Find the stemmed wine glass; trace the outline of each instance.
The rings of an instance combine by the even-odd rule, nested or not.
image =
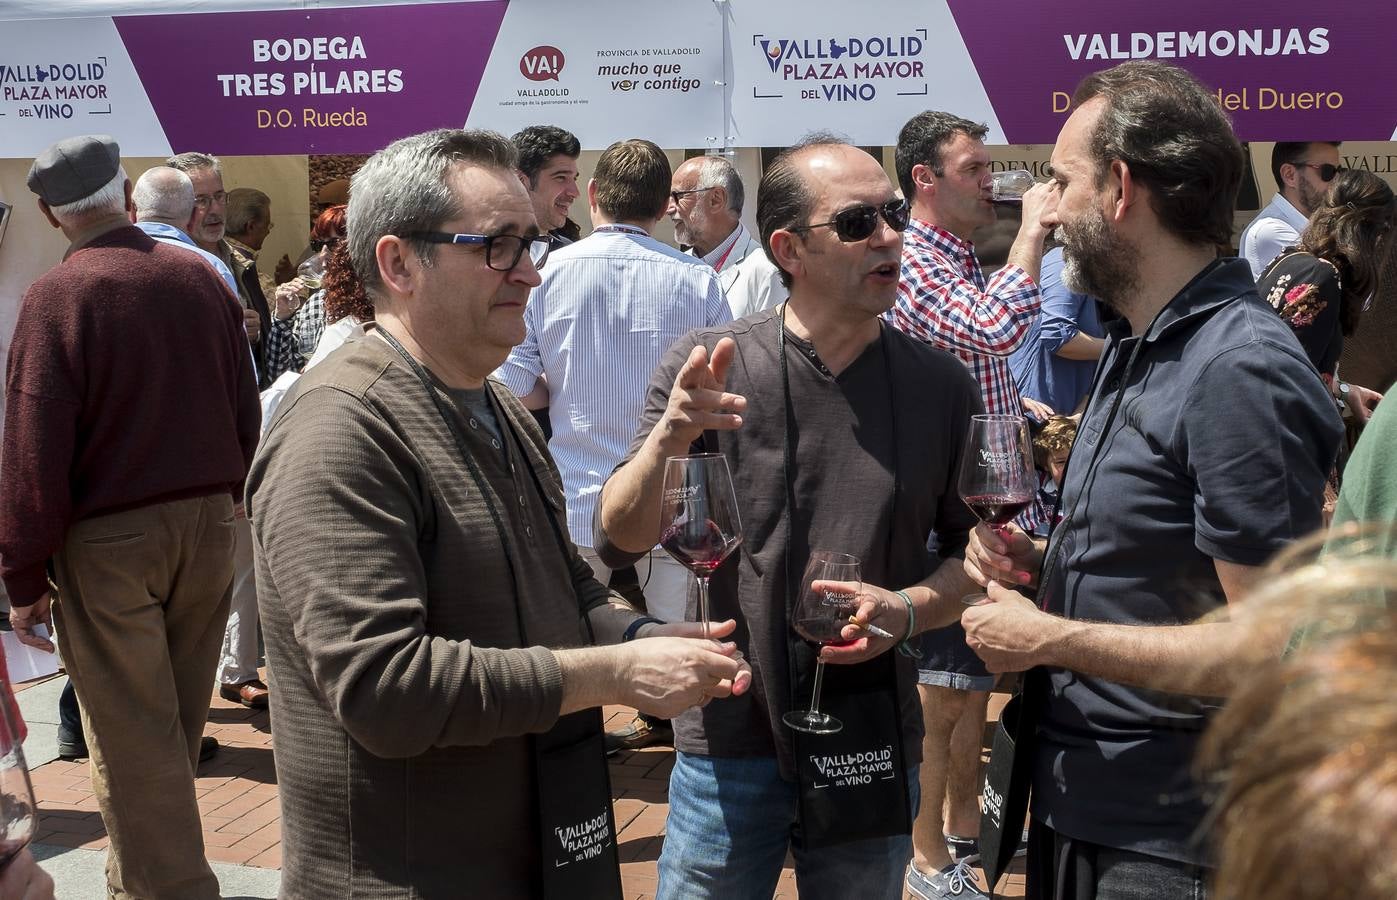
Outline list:
[[[977,415],[972,417],[960,468],[958,485],[961,497],[973,513],[1002,537],[1007,538],[1007,524],[1033,501],[1036,488],[1027,420],[1019,415]]]
[[[801,580],[801,594],[793,615],[792,627],[802,638],[818,645],[837,645],[848,643],[840,634],[855,612],[857,592],[861,589],[861,568],[859,559],[852,555],[825,550],[814,550],[811,555]],[[790,710],[783,715],[783,722],[792,729],[811,734],[831,734],[842,730],[842,722],[819,709],[825,662],[817,656],[815,677],[810,710]],[[816,582],[850,582],[856,585],[853,593],[814,589]]]
[[[708,586],[712,572],[742,543],[741,525],[730,472],[725,456],[720,453],[705,453],[666,459],[662,496],[660,544],[674,559],[694,573],[698,587],[698,618],[702,625],[705,639],[709,631]]]
[[[0,870],[31,841],[36,829],[36,807],[31,780],[23,752],[19,730],[14,720],[10,694],[11,688],[6,680],[0,678]]]

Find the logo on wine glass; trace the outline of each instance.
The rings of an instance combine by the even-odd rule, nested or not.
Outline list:
[[[983,448],[978,448],[979,466],[986,468],[1007,469],[1015,464],[1015,455],[1013,451],[993,451]]]
[[[671,502],[685,502],[694,500],[697,497],[700,486],[696,484],[691,486],[667,488],[663,490],[663,500]]]

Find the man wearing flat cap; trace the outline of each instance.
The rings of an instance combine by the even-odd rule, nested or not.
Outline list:
[[[193,777],[229,601],[232,574],[233,506],[255,447],[261,417],[240,307],[200,258],[152,238],[129,222],[132,189],[111,137],[66,138],[41,153],[27,176],[43,215],[72,242],[61,263],[32,284],[21,305],[8,361],[4,431],[0,441],[0,574],[11,599],[11,624],[24,644],[53,649],[34,629],[54,614],[65,665],[79,698],[91,757],[93,786],[110,840],[107,874],[109,897],[150,900],[218,898],[218,884],[205,859]]]

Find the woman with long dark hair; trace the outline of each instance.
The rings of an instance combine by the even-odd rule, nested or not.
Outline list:
[[[1361,422],[1366,421],[1381,395],[1364,387],[1346,384],[1339,378],[1338,363],[1345,336],[1353,334],[1369,299],[1377,292],[1385,255],[1391,248],[1387,238],[1397,217],[1397,201],[1391,188],[1381,179],[1367,171],[1348,169],[1337,174],[1320,207],[1314,212],[1298,246],[1287,250],[1269,264],[1257,281],[1258,292],[1289,322],[1310,358],[1337,399]]]

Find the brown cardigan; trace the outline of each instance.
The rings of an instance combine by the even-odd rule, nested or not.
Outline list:
[[[283,898],[528,897],[538,870],[534,783],[527,735],[550,729],[558,715],[563,693],[559,667],[550,649],[587,643],[578,605],[588,610],[598,643],[614,642],[637,614],[598,583],[566,538],[560,483],[537,425],[508,390],[492,386],[505,446],[495,447],[487,430],[458,415],[458,423],[503,521],[514,578],[486,503],[421,383],[380,339],[354,341],[302,378],[279,409],[249,474],[247,507],[254,526],[259,597],[269,667],[283,823]]]

